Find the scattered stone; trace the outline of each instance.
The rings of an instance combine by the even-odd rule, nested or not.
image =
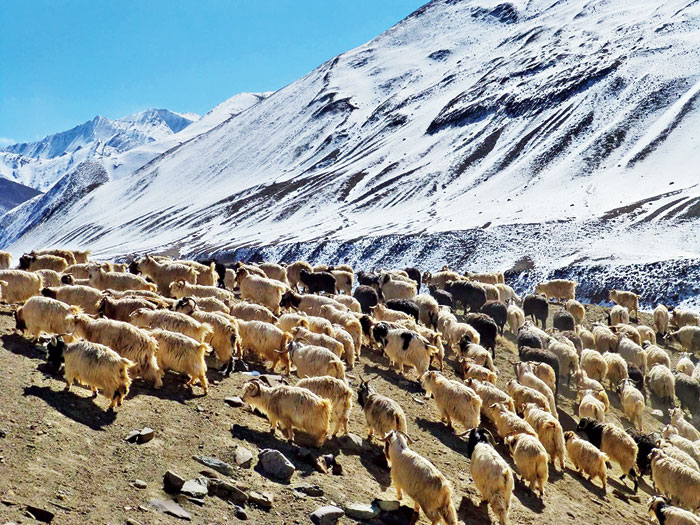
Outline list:
[[[248,516],[244,508],[243,508],[239,506],[235,506],[235,515],[237,519],[244,521],[248,519]]]
[[[208,489],[210,494],[218,497],[226,501],[241,505],[245,504],[248,499],[248,495],[242,490],[225,480],[213,479],[208,482]]]
[[[205,456],[200,456],[196,455],[192,458],[198,462],[226,476],[233,476],[234,472],[234,468],[229,464],[218,459]]]
[[[4,428],[0,428],[0,438],[6,438],[9,432],[8,430]]]
[[[125,521],[126,525],[141,525],[141,523],[136,520],[129,518]]]
[[[272,476],[285,481],[289,480],[296,470],[293,464],[280,452],[274,449],[264,449],[258,454],[259,463],[264,472]]]
[[[274,498],[272,494],[266,492],[261,494],[253,491],[251,491],[248,495],[249,502],[262,508],[267,510],[271,508],[274,502]]]
[[[183,478],[173,471],[169,470],[164,474],[163,481],[164,491],[169,494],[175,494],[179,492],[182,488],[185,482],[184,478]]]
[[[27,505],[25,510],[35,519],[42,522],[47,523],[51,523],[55,516],[52,512],[32,505]]]
[[[137,430],[132,430],[134,431],[129,432],[123,440],[131,443],[135,443],[137,441],[141,431]]]
[[[148,427],[144,427],[140,432],[137,441],[140,444],[146,443],[150,441],[154,438],[154,430]]]
[[[250,468],[254,456],[252,452],[246,448],[240,445],[237,445],[234,451],[234,460],[237,465],[243,468]]]
[[[224,400],[228,405],[235,408],[243,406],[244,404],[243,400],[239,397],[237,396],[233,396],[235,397],[226,397]]]
[[[303,485],[299,485],[294,487],[294,491],[295,490],[311,497],[320,497],[324,495],[323,489],[317,485],[305,484]]]
[[[196,407],[196,411],[200,413],[204,412],[204,408],[201,405],[197,405]]]
[[[131,484],[132,486],[139,489],[145,489],[147,488],[147,484],[145,481],[138,479],[137,479],[132,482]]]
[[[380,510],[378,506],[373,504],[351,503],[345,506],[345,511],[346,515],[352,518],[363,520],[369,520],[374,518],[379,515]]]
[[[358,454],[362,453],[365,449],[363,441],[361,437],[357,435],[352,433],[348,433],[338,438],[338,441],[342,450],[347,453]]]
[[[180,491],[181,493],[191,497],[198,498],[202,498],[208,495],[207,480],[192,479],[187,481],[186,481]]]
[[[177,503],[173,501],[169,501],[157,499],[152,499],[149,503],[150,506],[157,510],[180,519],[187,520],[191,520],[191,514],[188,512]]]
[[[205,500],[203,499],[193,497],[189,497],[188,500],[190,502],[195,504],[199,506],[204,506],[205,502]]]
[[[376,499],[372,502],[375,504],[383,511],[388,512],[393,512],[398,510],[400,506],[400,502],[395,500],[386,500]]]
[[[339,519],[343,517],[346,513],[340,508],[335,506],[329,505],[320,508],[311,513],[310,518],[315,525],[335,525]]]

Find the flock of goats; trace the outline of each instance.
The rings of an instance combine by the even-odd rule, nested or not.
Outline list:
[[[560,279],[539,284],[535,292],[521,299],[499,273],[460,274],[445,268],[433,274],[408,269],[357,273],[347,265],[313,267],[306,262],[221,265],[147,255],[127,265],[88,260],[89,252],[57,249],[24,254],[12,270],[10,253],[0,251],[0,300],[14,305],[17,330],[32,340],[47,334],[48,361],[64,372],[67,390],[76,381],[110,400],[110,410],[121,405],[135,376],[160,388],[164,371],[171,370],[189,377],[188,385],[208,391],[206,355],[213,352],[226,375],[232,371],[235,359],[252,359],[297,372],[297,385],[269,386],[257,378],[245,383],[242,400],[266,414],[273,432],[279,426],[289,440],[300,430],[321,446],[330,434],[346,433],[355,394],[370,432],[382,442],[399,499],[405,491],[433,523],[457,523],[450,483],[430,461],[411,450],[404,411],[397,402],[379,393],[363,378],[356,393],[345,378],[363,347],[383,353],[403,375],[416,377],[450,429],[455,422],[464,427],[472,479],[501,525],[507,523],[514,482],[513,470],[496,449],[493,435],[480,425],[484,417],[508,449],[520,477],[543,498],[550,462],[563,470],[566,457],[578,471],[606,486],[607,470],[614,461],[637,488],[638,478],[649,473],[658,494],[649,500],[650,515],[665,525],[700,524],[700,432],[691,424],[700,409],[700,316],[694,312],[657,306],[653,313],[653,327],[630,324],[630,313],[639,319],[638,295],[613,289],[608,323],[593,323],[590,331],[583,326],[586,310],[575,298],[576,282]],[[496,387],[495,339],[507,329],[516,336],[520,361],[504,390]],[[556,408],[560,381],[573,378],[578,391],[579,432],[563,431]],[[649,394],[668,406],[671,422],[660,434],[643,434],[643,416]],[[622,411],[634,427],[626,430],[604,420],[610,404],[604,384],[619,393]],[[446,345],[458,356],[463,381],[450,379],[441,373]],[[657,337],[682,346],[685,352],[673,368],[668,352],[656,344]],[[553,316],[553,327],[546,330],[551,298],[565,305]],[[429,293],[418,294],[422,284]]]

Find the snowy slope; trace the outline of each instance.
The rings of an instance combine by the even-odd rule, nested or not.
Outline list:
[[[11,181],[6,179],[0,178],[0,215],[20,204],[36,196],[39,192],[34,189]]]
[[[15,144],[0,149],[0,177],[31,186],[43,191],[52,186],[56,181],[83,161],[96,159],[124,152],[138,146],[162,140],[184,129],[200,117],[193,114],[179,114],[163,109],[149,109],[139,113],[115,120],[99,116],[70,130],[51,135],[37,142]]]
[[[0,244],[17,251],[50,244],[90,245],[97,255],[112,255],[171,248],[186,254],[222,254],[244,246],[276,245],[283,257],[285,243],[311,243],[411,235],[416,261],[426,260],[451,248],[436,241],[442,232],[467,231],[480,258],[472,265],[508,268],[525,253],[545,269],[586,262],[637,263],[698,256],[700,237],[697,233],[700,199],[698,128],[700,121],[700,4],[691,0],[598,0],[520,0],[507,3],[488,0],[434,0],[377,38],[326,63],[235,117],[154,159],[137,171],[120,173],[36,227],[26,221],[21,229],[12,225],[24,211],[0,218]]]

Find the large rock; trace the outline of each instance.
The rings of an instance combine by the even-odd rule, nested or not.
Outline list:
[[[164,474],[163,483],[164,491],[169,494],[177,494],[182,488],[186,480],[173,471],[169,470]]]
[[[237,445],[235,449],[233,454],[235,463],[242,468],[250,468],[254,456],[252,452],[243,446]]]
[[[380,511],[379,507],[373,504],[355,503],[351,503],[344,506],[345,514],[350,517],[361,520],[369,520],[374,518],[379,515]]]
[[[280,452],[274,449],[264,449],[258,454],[259,464],[264,472],[272,476],[281,480],[288,481],[296,470],[293,464]]]
[[[224,475],[229,476],[233,476],[234,472],[234,468],[229,464],[215,458],[204,456],[194,455],[193,459],[206,466],[211,468],[216,471]]]
[[[346,513],[340,508],[335,506],[329,505],[320,508],[311,513],[310,518],[315,525],[335,525],[339,519],[343,517]]]
[[[140,431],[137,441],[137,442],[141,444],[146,443],[150,441],[154,438],[154,431],[152,428],[146,427]]]
[[[266,492],[261,494],[254,491],[249,492],[249,502],[262,508],[267,510],[271,508],[274,502],[274,498],[272,494]]]
[[[340,446],[343,452],[351,454],[360,454],[367,449],[361,437],[357,435],[352,433],[348,433],[339,437],[338,440]]]
[[[187,520],[191,520],[191,514],[188,512],[177,503],[173,501],[169,501],[157,499],[153,499],[148,503],[151,507],[164,513],[175,517],[180,519]]]
[[[190,496],[194,498],[202,498],[208,495],[208,490],[207,486],[208,484],[206,479],[193,479],[185,482],[180,491],[183,494]]]
[[[208,482],[208,489],[210,494],[218,497],[224,500],[229,501],[235,504],[242,505],[248,501],[248,495],[242,490],[225,480],[211,479]]]

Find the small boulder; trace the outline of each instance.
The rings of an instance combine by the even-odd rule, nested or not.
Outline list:
[[[343,517],[346,513],[340,508],[335,506],[329,505],[320,508],[311,513],[310,518],[315,525],[335,525],[339,519]]]
[[[163,487],[165,492],[169,494],[177,494],[182,488],[185,482],[184,478],[183,478],[173,471],[169,470],[164,474],[163,481]]]
[[[146,443],[150,441],[154,438],[154,430],[148,427],[144,427],[140,432],[136,441],[140,444]]]
[[[208,495],[208,483],[206,479],[202,478],[200,479],[194,479],[186,481],[182,487],[180,491],[181,493],[194,498],[203,498]]]
[[[224,475],[229,476],[233,476],[234,472],[234,468],[229,464],[215,458],[204,456],[195,455],[193,458],[196,461]]]
[[[127,434],[123,440],[132,443],[138,442],[137,441],[141,432],[140,430],[133,430]]]
[[[208,489],[210,494],[218,497],[226,501],[229,501],[235,504],[242,505],[246,503],[249,499],[248,494],[228,481],[216,479],[210,479],[208,482]]]
[[[266,492],[261,494],[252,490],[249,495],[248,501],[251,503],[268,511],[273,506],[274,498],[272,494]]]
[[[234,460],[237,465],[242,468],[250,468],[254,456],[252,452],[243,446],[237,445],[235,449],[233,454]]]
[[[288,481],[296,470],[293,464],[280,452],[274,449],[264,449],[258,454],[259,464],[264,472],[272,476],[281,480]]]
[[[350,517],[361,520],[368,520],[373,519],[379,515],[380,511],[379,507],[373,504],[355,503],[351,503],[344,506],[345,514]]]
[[[158,499],[153,499],[148,503],[151,507],[166,514],[173,516],[177,518],[189,521],[191,520],[191,514],[188,512],[177,503],[173,501],[162,500]]]
[[[311,497],[320,497],[324,495],[323,489],[317,485],[306,484],[302,485],[294,486],[294,490],[307,495]]]
[[[389,512],[393,512],[398,510],[400,506],[400,502],[395,500],[388,500],[374,499],[373,504],[377,505],[382,511]]]
[[[365,449],[363,441],[361,437],[357,435],[352,433],[348,433],[338,438],[338,441],[343,452],[351,454],[361,454]]]
[[[233,396],[235,397],[226,397],[224,400],[228,405],[235,408],[243,406],[244,404],[243,400],[239,397],[237,396]]]
[[[138,489],[145,489],[147,488],[147,484],[144,480],[136,479],[130,484],[134,487]]]

